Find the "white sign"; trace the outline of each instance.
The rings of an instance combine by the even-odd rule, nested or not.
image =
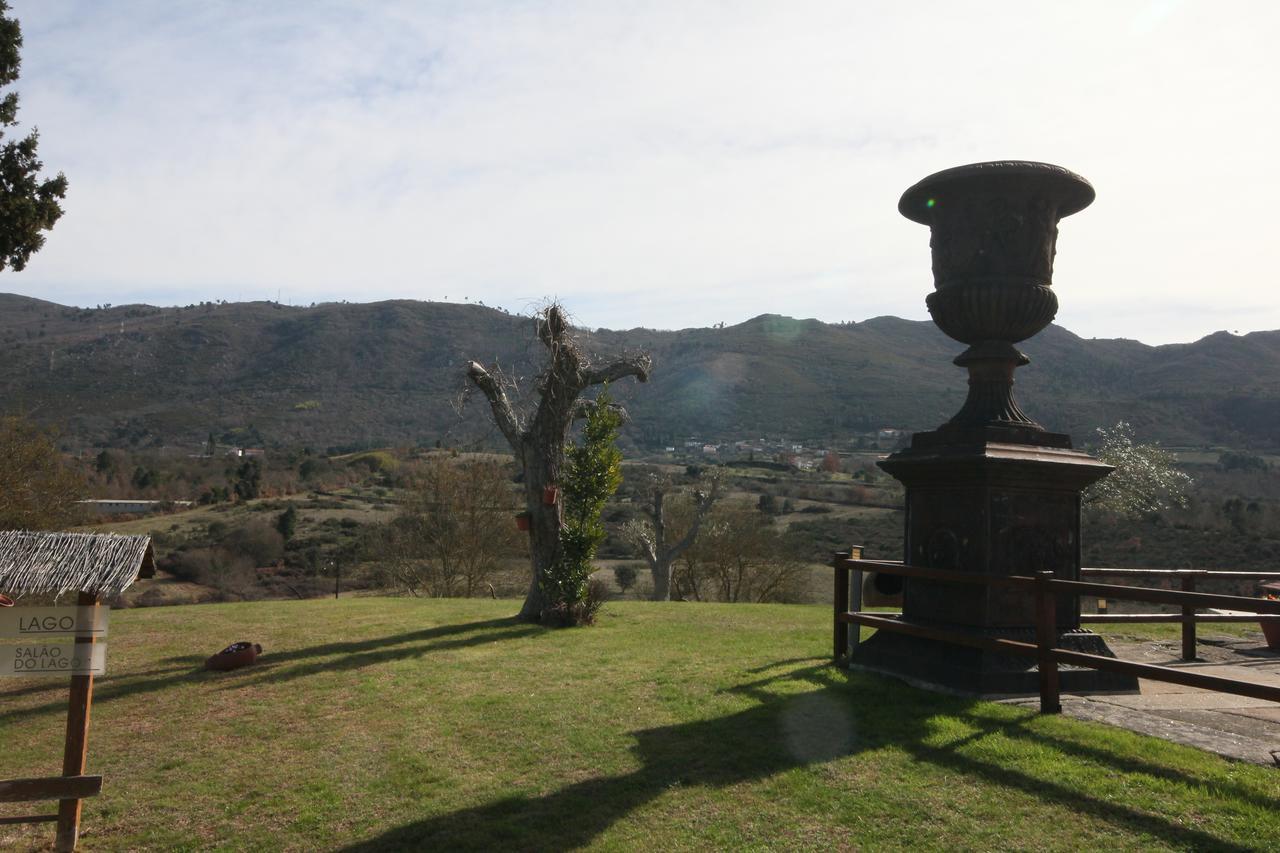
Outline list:
[[[106,643],[37,643],[35,644],[0,645],[0,677],[13,677],[55,675],[101,675],[105,673]]]
[[[0,608],[0,638],[42,638],[79,636],[106,637],[107,633],[109,608],[105,606],[83,606],[79,607],[10,607]]]

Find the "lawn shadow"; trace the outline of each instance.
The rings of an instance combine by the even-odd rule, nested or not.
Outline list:
[[[783,772],[883,747],[905,749],[916,760],[1035,797],[1179,847],[1245,850],[1210,833],[990,760],[965,753],[965,746],[1002,731],[1106,763],[1112,755],[1027,728],[1034,715],[1030,712],[1015,721],[972,700],[927,694],[870,674],[850,675],[827,665],[815,665],[738,685],[729,691],[753,697],[757,703],[745,710],[719,718],[636,731],[633,749],[642,766],[626,775],[585,780],[544,795],[518,795],[409,823],[343,849],[351,853],[370,853],[387,850],[567,850],[586,846],[618,821],[675,787],[721,788],[761,780]],[[938,745],[934,721],[941,715],[958,718],[974,731]],[[1166,779],[1177,771],[1138,758],[1124,757],[1119,769]],[[792,689],[780,694],[769,687],[792,687],[798,682],[814,689],[798,693]],[[1182,773],[1177,780],[1194,786],[1201,782]],[[750,671],[754,674],[777,668],[768,666]]]
[[[204,681],[221,681],[228,690],[257,684],[288,681],[324,672],[344,671],[391,661],[419,657],[437,652],[491,643],[551,630],[511,617],[445,625],[359,641],[337,641],[273,653],[268,650],[256,665],[228,672],[211,672],[203,669],[204,656],[180,655],[162,659],[168,666],[97,681],[94,692],[95,707],[122,698],[159,692],[180,684]],[[45,713],[66,712],[65,684],[56,700],[33,708],[17,708],[0,712],[0,722]],[[16,696],[50,690],[45,684],[8,690],[0,696]]]
[[[368,666],[423,656],[432,653],[471,647],[519,638],[552,630],[547,627],[523,621],[516,616],[454,625],[446,625],[373,640],[329,643],[274,654],[266,653],[255,666],[238,671],[252,677],[251,683],[279,683],[318,674],[362,668]]]

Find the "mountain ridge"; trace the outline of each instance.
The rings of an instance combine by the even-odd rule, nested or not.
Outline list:
[[[541,353],[528,318],[477,305],[406,300],[290,306],[270,302],[214,303],[165,309],[141,304],[79,309],[15,294],[0,294],[0,388],[7,411],[24,410],[63,429],[68,441],[91,445],[136,446],[199,444],[210,434],[244,434],[268,444],[351,445],[497,441],[485,408],[473,402],[459,415],[459,404],[468,396],[464,373],[467,361],[498,362],[510,375],[527,380],[537,374]],[[622,381],[613,390],[633,415],[626,435],[635,445],[658,446],[692,434],[711,439],[767,435],[833,440],[882,427],[930,430],[956,412],[964,396],[965,372],[950,363],[964,346],[945,337],[932,323],[885,316],[838,324],[766,313],[732,326],[679,329],[577,330],[583,348],[594,354],[651,351],[656,367],[648,387]],[[1124,339],[1085,339],[1052,325],[1020,346],[1033,361],[1017,373],[1019,400],[1032,416],[1052,430],[1071,432],[1079,443],[1097,427],[1129,419],[1142,437],[1182,446],[1280,448],[1280,331],[1211,334],[1192,343],[1155,345]]]

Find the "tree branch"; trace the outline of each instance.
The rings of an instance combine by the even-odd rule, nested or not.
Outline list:
[[[477,362],[473,361],[468,364],[467,376],[483,392],[490,404],[496,423],[519,459],[522,455],[521,436],[523,428],[501,384]]]
[[[673,561],[692,545],[699,533],[702,522],[714,503],[719,497],[719,477],[712,479],[711,491],[707,492],[700,492],[695,494],[695,512],[692,524],[684,537],[668,550],[669,560]]]
[[[582,371],[582,375],[584,386],[596,385],[615,381],[626,376],[635,376],[639,382],[647,382],[649,373],[652,368],[652,360],[647,354],[635,357],[621,359],[602,368],[587,368]]]
[[[633,520],[624,525],[623,535],[641,549],[641,555],[649,566],[651,570],[655,570],[658,562],[658,554],[655,548],[652,532],[644,523]]]

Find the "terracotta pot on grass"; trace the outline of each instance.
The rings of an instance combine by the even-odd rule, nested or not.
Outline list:
[[[262,652],[261,644],[240,641],[232,644],[216,654],[209,657],[205,663],[205,669],[219,671],[229,671],[253,664]]]
[[[523,531],[529,531],[531,526],[531,515],[528,511],[516,514],[515,519],[518,530]]]
[[[1280,621],[1261,621],[1260,626],[1265,638],[1268,648],[1280,650]],[[1264,599],[1271,601],[1280,600],[1280,583],[1273,581],[1259,584],[1262,591]]]

